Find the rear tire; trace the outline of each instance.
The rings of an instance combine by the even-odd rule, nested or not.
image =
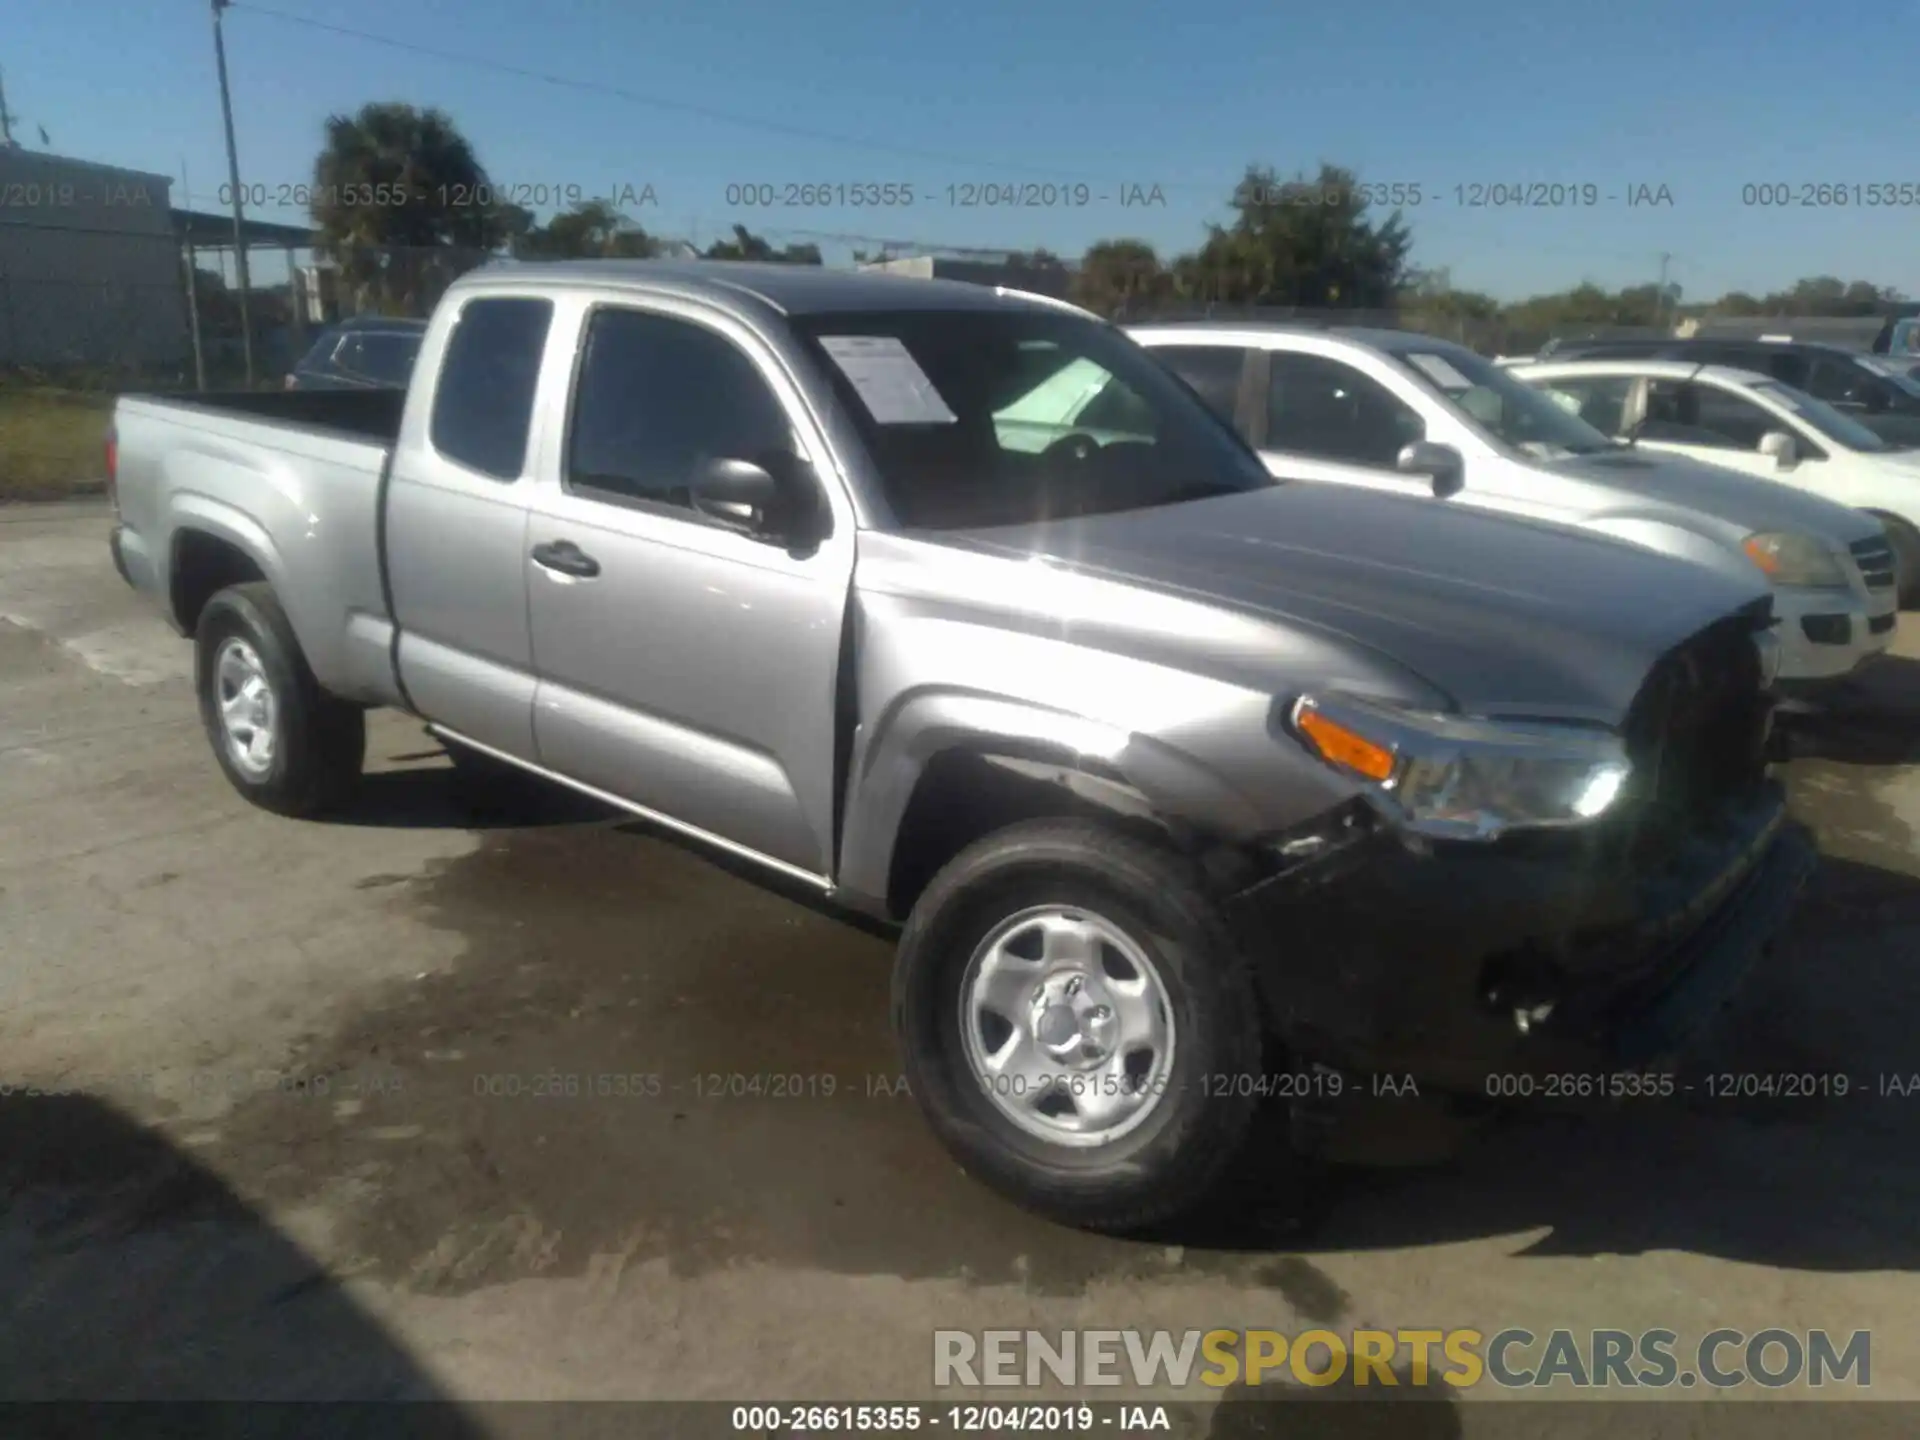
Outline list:
[[[1090,822],[1038,821],[1012,826],[967,848],[936,876],[916,905],[901,937],[893,978],[893,1017],[910,1086],[934,1131],[967,1171],[1023,1206],[1071,1226],[1125,1233],[1159,1225],[1200,1207],[1231,1168],[1256,1113],[1258,1085],[1234,1083],[1259,1071],[1264,1037],[1248,967],[1193,868],[1178,854]],[[1024,1072],[1054,1078],[1012,1094],[1013,1064],[996,1070],[995,1057],[1037,1056]],[[1116,1081],[1128,1103],[1112,1104]],[[1151,1040],[1156,1012],[1165,1022]],[[1047,1089],[1045,1104],[1027,1103]]]
[[[235,789],[255,806],[295,818],[320,814],[336,807],[353,791],[361,774],[365,743],[365,711],[326,693],[312,675],[281,605],[267,582],[251,582],[219,590],[203,607],[196,626],[196,684],[203,723],[218,763]]]

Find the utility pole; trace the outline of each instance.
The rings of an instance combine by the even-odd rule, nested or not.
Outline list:
[[[0,78],[0,146],[11,147],[13,143],[12,130],[13,117],[6,107],[3,78]]]
[[[216,59],[229,167],[239,305],[242,333],[245,374],[248,389],[253,387],[255,376],[249,302],[250,280],[244,232],[242,194],[221,18],[231,0],[211,0]]]

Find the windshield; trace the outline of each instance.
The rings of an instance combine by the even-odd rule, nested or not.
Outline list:
[[[1898,389],[1911,396],[1920,399],[1920,380],[1914,376],[1915,360],[1910,357],[1856,356],[1860,363],[1891,380]]]
[[[793,322],[860,430],[891,508],[905,527],[941,529],[1006,525],[1163,505],[1268,487],[1278,483],[1239,437],[1172,373],[1111,327],[1075,315],[1027,310],[840,312],[796,317]]]
[[[1563,407],[1548,394],[1521,381],[1506,370],[1461,347],[1409,348],[1394,353],[1397,360],[1472,422],[1495,439],[1538,459],[1614,451],[1617,447],[1609,437]]]
[[[1799,419],[1830,439],[1849,449],[1866,452],[1882,452],[1894,448],[1871,430],[1822,401],[1802,391],[1777,381],[1755,382],[1750,388],[1755,392],[1790,410]]]

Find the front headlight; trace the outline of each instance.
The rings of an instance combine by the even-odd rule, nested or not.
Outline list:
[[[1763,532],[1749,536],[1743,543],[1743,551],[1775,585],[1789,587],[1845,587],[1848,583],[1848,575],[1833,547],[1816,537],[1797,533]]]
[[[1609,731],[1573,725],[1505,723],[1406,710],[1352,696],[1302,697],[1291,710],[1292,728],[1323,761],[1364,781],[1367,796],[1404,828],[1433,838],[1488,841],[1512,829],[1558,828],[1586,824],[1611,809],[1632,772],[1621,738]]]

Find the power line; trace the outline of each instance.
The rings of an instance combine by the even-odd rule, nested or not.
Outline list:
[[[853,149],[982,170],[1024,174],[1058,180],[1126,186],[1134,180],[973,157],[888,143],[736,114],[706,106],[635,91],[622,86],[556,74],[446,50],[298,15],[242,0],[229,0],[229,6],[294,24],[448,62],[514,76],[570,90],[595,93],[663,111],[684,114],[749,129]],[[1158,188],[1219,194],[1223,186],[1196,182],[1166,182]]]

